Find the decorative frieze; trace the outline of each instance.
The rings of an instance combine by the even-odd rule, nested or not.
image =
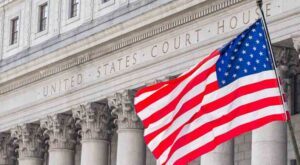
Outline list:
[[[0,164],[3,165],[11,165],[12,163],[13,156],[14,154],[14,150],[12,145],[12,141],[11,137],[9,133],[0,133]]]
[[[73,117],[75,118],[77,126],[81,127],[81,132],[82,140],[108,140],[111,131],[110,130],[110,124],[111,118],[108,107],[106,103],[100,102],[102,103],[89,103],[83,104],[73,110]]]
[[[18,126],[11,130],[11,137],[14,139],[13,144],[17,145],[18,147],[19,159],[28,158],[28,157],[43,158],[44,148],[43,141],[44,141],[40,127],[38,124],[23,124],[25,125]]]
[[[57,115],[49,116],[43,120],[41,120],[41,127],[43,130],[43,134],[49,137],[48,143],[49,143],[50,150],[53,149],[68,149],[73,150],[75,146],[76,142],[75,125],[72,115],[62,114],[55,114]]]
[[[136,91],[132,90],[126,90],[120,93],[116,93],[108,99],[109,107],[110,107],[112,111],[112,115],[116,116],[116,123],[118,127],[118,129],[143,129],[143,127],[142,123],[139,118],[135,112],[134,107],[134,95]]]

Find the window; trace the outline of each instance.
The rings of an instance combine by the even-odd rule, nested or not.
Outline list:
[[[293,160],[290,160],[290,165],[297,165],[297,163],[295,159],[291,159]]]
[[[46,3],[42,5],[39,7],[39,27],[38,31],[40,32],[46,30],[47,25],[48,11],[48,4]]]
[[[299,98],[300,94],[300,74],[297,74],[291,78],[292,81],[291,82],[292,88],[291,93],[292,97],[291,101],[293,102],[289,103],[292,105],[291,108],[292,106],[291,110],[293,115],[295,114],[299,114],[300,112],[300,96]]]
[[[105,3],[111,0],[102,0],[103,3]]]
[[[79,0],[70,0],[70,13],[69,18],[72,18],[77,16],[78,15],[79,7]]]
[[[10,41],[10,45],[13,45],[17,43],[18,41],[19,24],[19,17],[17,17],[11,20],[11,32]]]

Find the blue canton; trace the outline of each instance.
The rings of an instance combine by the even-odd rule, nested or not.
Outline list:
[[[273,69],[272,64],[272,59],[270,59],[270,53],[267,42],[263,26],[262,21],[263,20],[259,19],[247,29],[226,45],[220,50],[221,55],[217,62],[216,66],[216,70],[218,81],[219,86],[222,87],[227,85],[239,78],[249,75]]]

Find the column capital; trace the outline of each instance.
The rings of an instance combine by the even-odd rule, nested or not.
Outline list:
[[[11,161],[13,157],[14,150],[12,145],[12,141],[11,137],[9,133],[0,133],[0,164],[11,164]]]
[[[287,78],[296,74],[299,73],[300,69],[299,57],[298,55],[293,49],[284,47],[279,47],[273,46],[273,49],[276,63],[279,69],[280,69],[281,75],[283,78]]]
[[[116,122],[118,126],[119,129],[143,129],[143,126],[139,118],[135,112],[134,107],[134,96],[136,91],[132,90],[126,90],[120,93],[116,93],[112,96],[108,98],[108,102],[109,106],[112,110],[112,115],[116,116],[117,117]]]
[[[111,131],[110,130],[110,122],[111,118],[107,104],[108,103],[100,102],[102,103],[97,103],[93,102],[95,103],[89,103],[83,104],[76,108],[72,110],[73,116],[76,120],[76,125],[79,125],[81,128],[82,140],[108,140],[109,135]]]
[[[43,134],[49,137],[49,141],[48,141],[50,149],[68,149],[73,150],[75,146],[76,142],[75,125],[72,115],[62,114],[54,114],[56,115],[49,116],[46,118],[40,121],[41,127],[43,130]]]
[[[33,157],[42,158],[44,151],[43,140],[42,132],[38,124],[24,124],[18,126],[11,130],[11,135],[13,139],[14,137],[14,144],[18,145],[19,149],[18,147],[19,159],[20,159],[28,157]]]
[[[300,32],[299,34],[295,36],[292,38],[293,40],[294,47],[299,54],[300,52]]]

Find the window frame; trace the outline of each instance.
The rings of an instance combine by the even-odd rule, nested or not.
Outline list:
[[[79,15],[80,7],[80,0],[70,0],[69,3],[69,19],[76,17]]]
[[[48,10],[49,12],[48,6],[49,8],[48,4],[49,6],[48,2],[47,2],[40,4],[38,7],[38,32],[42,32],[47,30],[48,26],[48,21],[49,15]]]
[[[19,29],[20,25],[20,18],[21,17],[17,16],[11,19],[10,20],[10,35],[9,39],[10,37],[9,44],[10,46],[13,45],[17,44],[19,39],[19,33],[20,29],[19,31],[20,27]]]
[[[290,159],[290,165],[297,165],[297,163],[296,159]]]
[[[115,5],[116,1],[115,3],[116,0],[109,0],[105,1],[103,0],[100,0],[96,1],[98,6],[96,10],[99,12],[103,11],[103,9],[110,7],[114,5]]]

